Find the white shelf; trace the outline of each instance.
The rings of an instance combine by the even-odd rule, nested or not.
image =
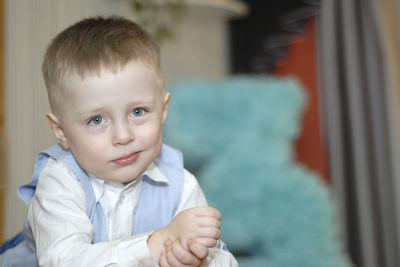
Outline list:
[[[239,0],[186,0],[186,3],[191,9],[202,10],[208,13],[209,12],[213,13],[217,12],[224,17],[228,19],[240,17],[245,16],[249,12],[248,7],[245,3]]]

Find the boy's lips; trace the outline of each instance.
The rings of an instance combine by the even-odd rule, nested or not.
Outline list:
[[[130,164],[135,161],[138,157],[140,152],[135,152],[130,154],[114,160],[112,162],[118,165],[123,166]]]

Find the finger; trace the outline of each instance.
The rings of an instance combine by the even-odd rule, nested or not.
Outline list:
[[[170,251],[170,250],[172,246],[173,242],[173,241],[169,239],[164,242],[164,247],[167,252]]]
[[[214,247],[217,243],[217,239],[209,238],[205,238],[199,237],[201,238],[195,238],[194,240],[201,245],[206,246],[204,247],[210,248]]]
[[[199,217],[204,217],[202,216],[208,217],[212,217],[221,220],[222,216],[220,212],[216,209],[212,207],[206,206],[204,207],[197,207],[196,214]]]
[[[164,251],[162,251],[160,257],[159,261],[160,267],[171,267],[168,262],[166,256],[166,252]]]
[[[168,263],[171,267],[185,267],[189,265],[186,265],[180,262],[175,256],[172,251],[172,250],[166,254],[166,259]]]
[[[201,263],[200,260],[198,260],[196,256],[195,256],[188,250],[183,247],[180,242],[176,241],[173,245],[171,251],[172,253],[179,262],[183,264],[193,266],[197,266]]]
[[[209,254],[208,247],[203,245],[195,240],[189,240],[188,243],[188,247],[192,254],[198,258],[201,263]]]
[[[198,226],[203,227],[211,227],[220,228],[220,224],[221,224],[220,220],[217,219],[213,217],[199,217],[197,220],[197,222]]]
[[[213,227],[202,227],[198,229],[197,229],[196,233],[196,237],[200,237],[209,238],[219,239],[221,234],[220,229]]]

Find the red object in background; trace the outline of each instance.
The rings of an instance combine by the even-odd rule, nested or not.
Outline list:
[[[322,137],[321,118],[321,113],[319,107],[318,85],[317,78],[317,63],[315,37],[315,19],[313,18],[307,20],[304,34],[293,37],[293,43],[288,47],[288,51],[285,57],[281,59],[277,62],[275,75],[282,76],[290,75],[298,77],[303,84],[308,96],[308,105],[305,111],[302,123],[303,127],[303,131],[297,141],[295,147],[298,161],[303,163],[313,170],[317,172],[323,177],[325,181],[329,181],[328,163],[326,153],[326,146]]]

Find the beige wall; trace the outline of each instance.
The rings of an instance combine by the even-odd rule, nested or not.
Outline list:
[[[16,190],[19,185],[28,181],[32,174],[35,155],[42,149],[56,142],[46,123],[44,115],[49,110],[45,89],[40,70],[42,57],[49,40],[57,33],[68,25],[86,16],[115,14],[134,19],[133,14],[127,0],[5,0],[5,40],[6,62],[5,75],[6,79],[5,92],[5,105],[6,115],[5,119],[7,147],[7,188],[5,198],[4,230],[5,238],[12,236],[21,229],[25,216],[26,208],[24,203],[17,197]],[[167,83],[172,83],[185,79],[197,76],[213,78],[220,78],[225,76],[227,72],[227,36],[226,26],[222,21],[227,12],[211,12],[202,9],[203,14],[191,12],[197,16],[187,16],[179,30],[179,34],[173,42],[163,45],[162,50],[163,67],[165,71]]]

